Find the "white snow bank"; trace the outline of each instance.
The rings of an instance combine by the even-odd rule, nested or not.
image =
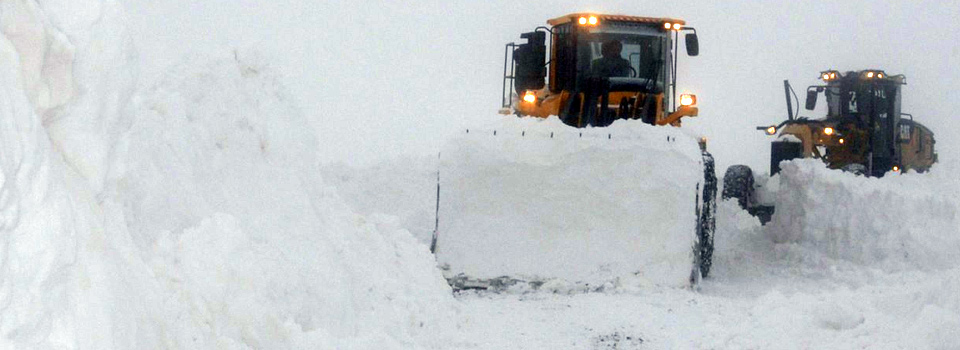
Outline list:
[[[325,183],[336,188],[339,195],[354,211],[361,215],[386,214],[399,217],[401,226],[410,231],[421,243],[429,245],[435,228],[438,161],[437,155],[421,157],[403,157],[384,160],[371,166],[353,166],[341,163],[321,165],[321,173]]]
[[[909,268],[940,268],[957,266],[960,261],[960,203],[957,199],[960,194],[960,182],[955,176],[936,167],[928,174],[889,174],[882,178],[868,178],[827,168],[818,160],[795,160],[783,163],[776,203],[776,211],[771,222],[765,229],[776,243],[790,243],[782,247],[789,256],[789,249],[798,248],[804,250],[803,259],[814,259],[811,263],[825,263],[829,259],[843,260],[890,270]]]
[[[234,53],[214,60],[199,57],[172,69],[162,80],[130,101],[133,73],[119,5],[112,1],[39,2],[0,1],[0,250],[0,348],[323,348],[400,349],[443,346],[436,334],[444,334],[453,309],[450,291],[426,248],[400,227],[396,218],[381,216],[366,218],[353,214],[318,176],[315,136],[264,61],[251,54]]]
[[[695,242],[695,201],[698,187],[703,178],[701,153],[695,140],[673,128],[653,127],[639,122],[619,121],[607,128],[579,130],[562,124],[555,118],[547,119],[506,117],[481,129],[473,129],[449,141],[441,151],[439,223],[437,257],[448,278],[462,273],[471,278],[486,279],[507,276],[524,280],[553,280],[546,285],[566,288],[573,285],[595,288],[610,282],[688,286],[692,265],[692,248]]]
[[[121,143],[123,169],[112,182],[132,237],[169,295],[176,295],[175,304],[191,305],[188,318],[205,330],[204,339],[216,339],[217,344],[239,344],[263,348],[292,347],[403,348],[430,345],[432,333],[444,327],[452,307],[449,291],[425,245],[419,243],[391,217],[358,217],[320,180],[313,134],[265,63],[248,54],[234,52],[232,56],[203,64],[191,63],[175,67],[165,79],[141,95],[137,104],[138,118]]]
[[[127,328],[147,320],[157,300],[151,295],[138,294],[139,290],[151,288],[146,274],[130,274],[144,265],[129,260],[124,248],[105,227],[102,209],[95,196],[106,168],[106,139],[112,132],[119,107],[127,102],[122,91],[129,81],[129,68],[114,50],[123,50],[123,30],[117,30],[119,5],[112,1],[61,2],[5,1],[0,4],[0,262],[0,348],[107,348],[138,344],[137,335],[145,343],[155,343],[156,329]],[[50,131],[72,115],[82,124],[70,138]],[[54,145],[71,148],[65,153],[56,152]]]
[[[128,35],[121,5],[115,1],[103,0],[98,1],[6,1],[0,5],[0,20],[4,37],[12,44],[19,58],[21,84],[34,112],[39,116],[54,146],[69,166],[79,172],[90,184],[95,192],[101,191],[113,145],[124,125],[123,110],[133,91],[137,72],[132,44]]]
[[[774,243],[774,231],[768,227],[761,227],[757,218],[751,216],[732,199],[719,204],[713,274],[703,284],[694,313],[708,315],[702,331],[693,332],[702,335],[690,348],[745,348],[824,349],[866,348],[889,349],[954,349],[960,326],[960,266],[933,270],[918,268],[889,271],[851,261],[847,258],[829,257],[823,250],[830,245],[824,240]],[[661,328],[656,323],[648,328],[673,335],[678,330]],[[671,317],[686,319],[691,317],[671,314]],[[679,315],[687,312],[675,309]]]

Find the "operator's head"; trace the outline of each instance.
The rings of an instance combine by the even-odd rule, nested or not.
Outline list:
[[[601,48],[602,56],[607,58],[611,58],[620,57],[622,49],[622,43],[617,40],[610,40],[603,43]]]

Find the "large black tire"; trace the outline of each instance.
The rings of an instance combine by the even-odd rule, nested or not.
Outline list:
[[[735,198],[742,209],[747,210],[751,206],[754,193],[754,179],[752,171],[747,165],[732,165],[726,171],[723,180],[723,189],[721,197],[724,200]]]
[[[584,127],[581,124],[581,109],[582,99],[581,94],[575,91],[571,95],[562,111],[561,115],[559,117],[563,123],[570,126],[577,127]]]
[[[711,154],[706,151],[702,151],[704,170],[704,185],[701,193],[697,193],[701,200],[697,211],[698,217],[697,227],[698,243],[695,253],[699,264],[701,278],[706,278],[709,274],[712,264],[712,257],[714,249],[714,236],[716,225],[716,206],[717,180],[714,160]]]
[[[643,122],[648,124],[655,125],[656,121],[656,102],[657,102],[655,94],[647,94],[647,95],[643,103],[643,108],[641,116]]]

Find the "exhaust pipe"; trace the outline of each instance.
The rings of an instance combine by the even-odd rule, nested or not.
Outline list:
[[[784,80],[784,84],[785,96],[787,105],[788,113],[788,120],[793,120],[794,116],[793,110],[792,101],[790,97],[790,93],[792,89],[790,85],[788,80]]]

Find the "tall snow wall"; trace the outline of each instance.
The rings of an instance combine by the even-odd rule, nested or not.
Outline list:
[[[244,50],[212,58],[192,57],[145,91],[135,92],[135,56],[125,35],[122,8],[116,1],[46,1],[14,0],[0,2],[0,348],[128,349],[139,348],[311,348],[376,349],[443,348],[437,336],[450,322],[452,299],[430,253],[390,216],[361,217],[348,210],[339,197],[318,176],[315,136],[271,70],[269,58]]]
[[[960,194],[960,180],[941,166],[934,167],[931,172],[923,174],[911,173],[901,175],[890,173],[882,178],[867,178],[827,168],[818,160],[795,160],[782,164],[776,202],[776,210],[771,222],[765,229],[777,243],[785,243],[816,254],[818,264],[826,264],[833,260],[843,260],[887,270],[946,268],[957,266],[960,262],[960,210],[957,199]]]

